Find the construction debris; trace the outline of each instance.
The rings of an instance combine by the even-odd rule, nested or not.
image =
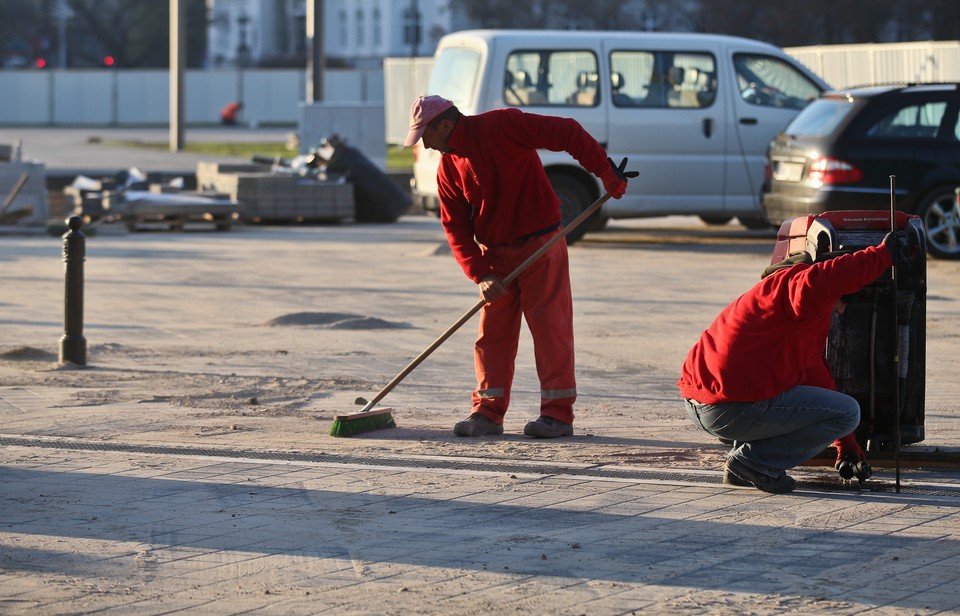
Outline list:
[[[21,160],[20,153],[21,149],[19,143],[14,145],[0,145],[0,225],[41,225],[46,222],[48,206],[46,184],[46,172],[43,163]]]

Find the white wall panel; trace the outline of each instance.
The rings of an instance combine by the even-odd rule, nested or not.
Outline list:
[[[59,124],[82,125],[103,125],[112,123],[115,106],[115,81],[113,71],[95,70],[69,70],[54,73],[55,85],[53,100],[54,106],[53,122]]]

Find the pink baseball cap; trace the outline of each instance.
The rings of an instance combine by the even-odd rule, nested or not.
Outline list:
[[[453,106],[452,102],[446,99],[436,95],[421,96],[412,104],[410,115],[410,129],[404,142],[404,146],[411,146],[417,143],[420,139],[428,123],[435,119],[440,114]]]

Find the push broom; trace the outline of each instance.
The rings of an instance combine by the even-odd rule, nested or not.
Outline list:
[[[375,407],[386,395],[487,303],[485,299],[481,299],[445,331],[376,394],[358,413],[335,415],[330,435],[337,437],[347,437],[362,433],[396,426],[392,413],[393,407]],[[605,193],[558,233],[532,254],[501,281],[506,287],[562,238],[579,226],[612,197],[609,193]],[[636,177],[637,172],[624,172],[625,158],[618,169],[627,177]]]

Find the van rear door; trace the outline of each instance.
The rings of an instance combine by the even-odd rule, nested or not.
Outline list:
[[[624,216],[682,214],[722,214],[728,134],[728,101],[718,93],[716,53],[710,50],[692,51],[658,46],[669,45],[669,41],[648,43],[608,42],[607,54],[609,77],[604,89],[609,93],[609,150],[615,161],[626,155],[630,160],[629,168],[638,170],[641,175],[622,200],[607,203],[607,213],[613,217]]]

